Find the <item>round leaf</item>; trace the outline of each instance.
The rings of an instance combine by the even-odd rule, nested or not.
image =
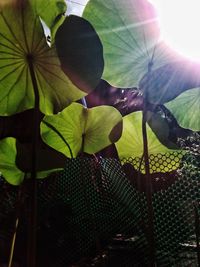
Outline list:
[[[116,87],[124,87],[124,88],[137,86],[140,80],[148,70],[149,65],[153,60],[153,64],[152,68],[155,69],[161,66],[170,60],[174,59],[174,55],[171,56],[171,51],[165,45],[158,42],[160,35],[156,12],[151,4],[146,0],[128,0],[124,1],[118,0],[90,0],[84,10],[83,17],[90,21],[99,35],[103,44],[104,52],[105,67],[103,75],[103,78]]]
[[[166,107],[170,110],[178,122],[181,127],[193,130],[194,131],[200,131],[200,116],[199,118],[200,110],[200,88],[196,88],[189,90],[181,94],[170,102],[166,103]]]
[[[34,107],[34,95],[30,71],[31,65],[37,80],[40,99],[40,110],[47,115],[61,110],[73,101],[74,101],[86,95],[75,87],[61,70],[57,56],[54,48],[49,48],[46,42],[41,24],[39,18],[25,0],[21,5],[14,4],[6,5],[0,8],[0,88],[0,115],[10,115]]]
[[[77,16],[71,15],[65,19],[64,23],[60,26],[56,34],[55,41],[57,50],[61,63],[62,68],[64,72],[68,75],[75,85],[87,92],[90,91],[96,87],[100,81],[103,71],[104,62],[103,61],[103,49],[99,38],[94,29],[89,22],[82,18]]]
[[[41,130],[42,140],[50,146],[59,151],[68,157],[75,157],[81,152],[85,152],[91,154],[95,153],[99,151],[112,143],[117,141],[120,137],[122,128],[121,121],[121,116],[119,112],[114,108],[109,106],[101,106],[89,109],[87,109],[81,105],[77,103],[73,103],[59,114],[52,116],[45,116],[41,125]]]
[[[116,146],[120,159],[128,158],[132,157],[133,158],[143,158],[143,146],[142,123],[142,112],[135,112],[128,115],[123,118],[123,129],[122,136],[116,144]],[[155,156],[159,154],[173,153],[176,150],[169,149],[165,146],[161,144],[155,134],[147,124],[148,149],[149,155]],[[161,170],[159,164],[152,167],[150,162],[150,173],[157,172],[165,172],[165,170]],[[177,169],[177,164],[172,164],[168,167],[168,171],[173,171],[171,170]],[[132,163],[137,170],[140,164],[139,162]],[[144,172],[144,161],[142,161],[141,168],[142,172]]]

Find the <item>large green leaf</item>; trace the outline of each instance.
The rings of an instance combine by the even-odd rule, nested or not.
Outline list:
[[[170,110],[178,122],[181,127],[193,130],[194,131],[200,131],[200,88],[195,88],[190,90],[189,90],[181,94],[170,102],[166,103],[166,107]]]
[[[17,150],[16,149],[16,139],[11,137],[10,137],[0,140],[0,172],[6,180],[9,183],[13,185],[18,185],[23,181],[24,177],[24,173],[20,170],[18,168],[15,163],[16,159]]]
[[[26,109],[34,107],[34,96],[30,70],[31,66],[35,75],[39,90],[40,102],[40,110],[46,114],[51,114],[60,110],[61,110],[73,101],[81,98],[85,94],[76,88],[62,71],[60,65],[56,52],[54,48],[49,48],[46,42],[42,27],[39,18],[30,6],[27,1],[19,1],[15,4],[9,1],[8,4],[0,6],[0,115],[10,115],[14,113],[22,111]]]
[[[104,71],[103,78],[116,87],[125,87],[123,88],[138,86],[139,81],[148,70],[149,64],[153,62],[152,69],[155,69],[172,60],[175,60],[172,52],[162,43],[158,43],[160,36],[159,28],[154,7],[146,0],[128,0],[124,1],[118,0],[90,0],[84,10],[83,17],[90,21],[99,35],[103,44],[104,52],[105,67]]]
[[[143,158],[143,146],[142,123],[142,112],[135,112],[128,115],[123,118],[123,129],[122,136],[116,144],[116,146],[120,159],[135,158]],[[167,153],[172,153],[176,151],[171,149],[170,149],[163,145],[158,139],[155,134],[147,124],[148,147],[148,153],[153,157],[158,155],[163,155],[163,156]],[[156,172],[166,172],[166,170],[160,168],[159,162],[153,166],[150,161],[150,169],[151,173]],[[172,162],[166,169],[170,171],[177,169],[177,165],[175,161],[173,165]],[[138,169],[140,164],[139,162],[133,160],[133,164],[136,169]],[[141,169],[144,173],[144,162],[142,159],[141,164]]]
[[[71,15],[65,19],[64,23],[60,26],[56,34],[55,41],[57,50],[61,63],[62,69],[74,83],[87,92],[95,88],[99,83],[102,76],[104,64],[103,55],[103,48],[100,40],[94,29],[90,23],[84,19],[77,16]]]
[[[119,112],[115,108],[108,106],[101,106],[88,109],[77,103],[73,103],[57,115],[45,116],[41,125],[41,133],[43,141],[55,149],[59,151],[68,157],[75,157],[81,152],[85,152],[89,154],[96,153],[110,144],[116,142],[119,138],[121,136],[122,126],[121,122],[122,118]]]

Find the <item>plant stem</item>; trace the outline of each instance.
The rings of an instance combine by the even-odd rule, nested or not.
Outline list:
[[[12,240],[11,249],[9,259],[8,267],[12,267],[13,256],[14,252],[16,237],[18,227],[19,221],[19,219],[18,216],[15,222],[15,225],[14,232]]]
[[[12,265],[14,252],[15,246],[16,237],[19,223],[19,219],[21,211],[21,207],[23,202],[23,185],[24,184],[20,185],[17,198],[16,205],[16,215],[14,228],[13,233],[11,244],[10,254],[9,256],[8,267],[11,267]]]
[[[34,109],[33,128],[32,149],[32,161],[31,174],[30,195],[30,213],[29,230],[28,228],[29,233],[28,238],[29,236],[28,245],[28,252],[27,263],[28,267],[35,267],[36,265],[36,239],[37,217],[37,182],[36,178],[37,172],[37,146],[40,132],[39,123],[39,92],[36,78],[34,70],[34,57],[31,53],[27,55],[27,60],[31,77],[34,93],[35,98]]]
[[[146,127],[147,115],[146,111],[143,111],[142,127],[143,137],[144,156],[145,168],[146,179],[145,180],[145,190],[147,201],[147,206],[148,222],[148,226],[147,230],[149,249],[149,259],[150,265],[148,265],[152,267],[155,266],[155,249],[154,230],[154,222],[153,224],[154,217],[152,199],[152,194],[153,192],[152,187],[152,183],[150,175],[149,161],[148,150],[148,145],[147,132]]]
[[[82,104],[86,109],[87,107],[87,102],[84,96],[81,100]]]
[[[198,263],[198,267],[200,267],[200,239],[199,241],[200,235],[200,220],[199,216],[198,207],[199,205],[197,201],[196,203],[194,203],[195,220],[195,228],[196,242],[197,258]]]
[[[149,82],[147,81],[147,89],[144,96],[144,103],[142,121],[143,146],[145,167],[145,190],[147,201],[147,213],[148,217],[147,234],[149,249],[149,266],[152,267],[156,266],[155,259],[155,248],[154,229],[154,215],[152,199],[153,190],[152,185],[152,181],[150,176],[149,157],[148,149],[148,145],[147,126],[146,128],[147,122],[147,115],[148,107],[147,109],[148,101],[148,94]],[[150,77],[151,73],[152,62],[149,63],[148,73],[148,77]]]

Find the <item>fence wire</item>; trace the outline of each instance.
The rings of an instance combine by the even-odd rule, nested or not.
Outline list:
[[[140,159],[131,158],[123,159],[122,163],[114,159],[102,159],[98,162],[92,159],[77,158],[67,161],[65,170],[44,180],[38,180],[38,232],[37,245],[38,253],[37,266],[61,267],[70,266],[77,261],[77,266],[97,266],[92,260],[99,254],[105,253],[104,266],[148,266],[148,244],[146,236],[146,226],[148,222],[146,196],[142,186],[138,187],[138,177],[142,181],[144,174],[137,171]],[[200,192],[200,163],[199,156],[188,153],[183,155],[177,152],[173,154],[150,156],[150,162],[152,171],[151,176],[153,186],[154,230],[156,258],[157,265],[162,267],[197,266],[197,257],[195,219],[194,206],[199,208]],[[16,200],[18,188],[8,185],[1,177],[0,184],[0,261],[3,262],[7,260],[10,241],[12,234],[16,204]],[[27,223],[27,210],[26,204],[21,215],[15,254],[15,260],[25,266],[24,260],[26,251]],[[92,261],[87,262],[88,258]]]

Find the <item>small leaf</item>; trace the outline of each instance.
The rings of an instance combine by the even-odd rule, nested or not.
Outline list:
[[[179,62],[167,64],[153,71],[148,75],[148,72],[141,80],[139,86],[141,90],[148,93],[148,101],[155,104],[162,104],[167,102],[173,99],[179,95],[186,90],[194,88],[200,86],[200,64],[198,63],[190,62],[189,60],[185,60]]]
[[[187,91],[181,94],[177,97],[171,101],[165,104],[166,106],[172,113],[178,122],[181,127],[193,130],[194,131],[200,131],[200,88],[194,88],[192,89]]]
[[[89,109],[84,108],[83,106],[77,103],[73,103],[60,113],[56,115],[52,116],[45,116],[41,125],[41,133],[43,141],[55,149],[59,151],[68,157],[75,157],[81,152],[85,152],[89,154],[92,154],[97,152],[109,145],[114,141],[118,140],[121,134],[121,116],[119,112],[114,108],[109,106],[101,106]]]
[[[152,69],[155,69],[163,65],[172,60],[178,60],[171,50],[162,43],[158,43],[160,36],[159,25],[154,7],[146,0],[128,0],[124,1],[118,0],[90,0],[86,6],[83,15],[93,26],[97,32],[102,42],[104,50],[104,56],[105,66],[103,76],[103,78],[116,87],[122,87],[126,88],[131,87],[137,87],[140,80],[148,70],[149,65],[153,62]]]
[[[124,159],[131,158],[135,159],[137,158],[142,159],[143,155],[143,146],[142,123],[142,112],[135,112],[128,115],[123,118],[123,129],[122,136],[116,144],[116,148],[117,148],[120,159]],[[165,168],[161,170],[159,163],[158,165],[154,164],[155,166],[151,165],[151,155],[155,156],[159,154],[164,156],[167,153],[173,153],[178,151],[169,149],[160,143],[160,142],[154,133],[147,124],[148,147],[150,159],[150,173],[157,172],[162,172],[171,171],[177,169],[177,162],[174,162],[174,164],[171,164]],[[139,168],[140,162],[133,161],[133,165],[136,170]],[[141,160],[141,171],[144,173],[144,162],[145,161]],[[178,163],[180,160],[178,157]]]
[[[7,182],[13,185],[20,185],[24,178],[24,174],[16,165],[16,157],[17,153],[16,146],[16,139],[14,138],[9,137],[1,140],[0,141],[0,171]]]
[[[30,3],[35,10],[36,13],[42,20],[49,29],[51,37],[51,47],[54,42],[54,39],[56,32],[59,27],[64,21],[65,17],[65,13],[67,9],[67,6],[65,0],[31,0]]]
[[[52,29],[57,21],[59,16],[64,14],[66,12],[67,8],[66,2],[63,0],[31,0],[30,3],[36,11],[37,15],[39,15],[45,23],[50,29]]]
[[[63,109],[73,101],[77,100],[84,96],[85,94],[75,87],[63,72],[60,67],[59,60],[56,53],[55,48],[49,48],[44,35],[40,20],[38,16],[26,1],[19,1],[20,4],[8,4],[0,8],[0,71],[0,115],[10,115],[34,107],[34,94],[30,70],[30,65],[32,65],[38,86],[40,101],[40,110],[45,114],[50,114],[55,113]]]
[[[83,18],[77,16],[71,15],[65,19],[64,23],[61,25],[56,34],[55,41],[58,54],[61,64],[63,70],[73,82],[76,85],[83,90],[87,92],[93,90],[97,86],[100,81],[103,71],[104,62],[103,59],[103,49],[99,38],[91,24]]]

